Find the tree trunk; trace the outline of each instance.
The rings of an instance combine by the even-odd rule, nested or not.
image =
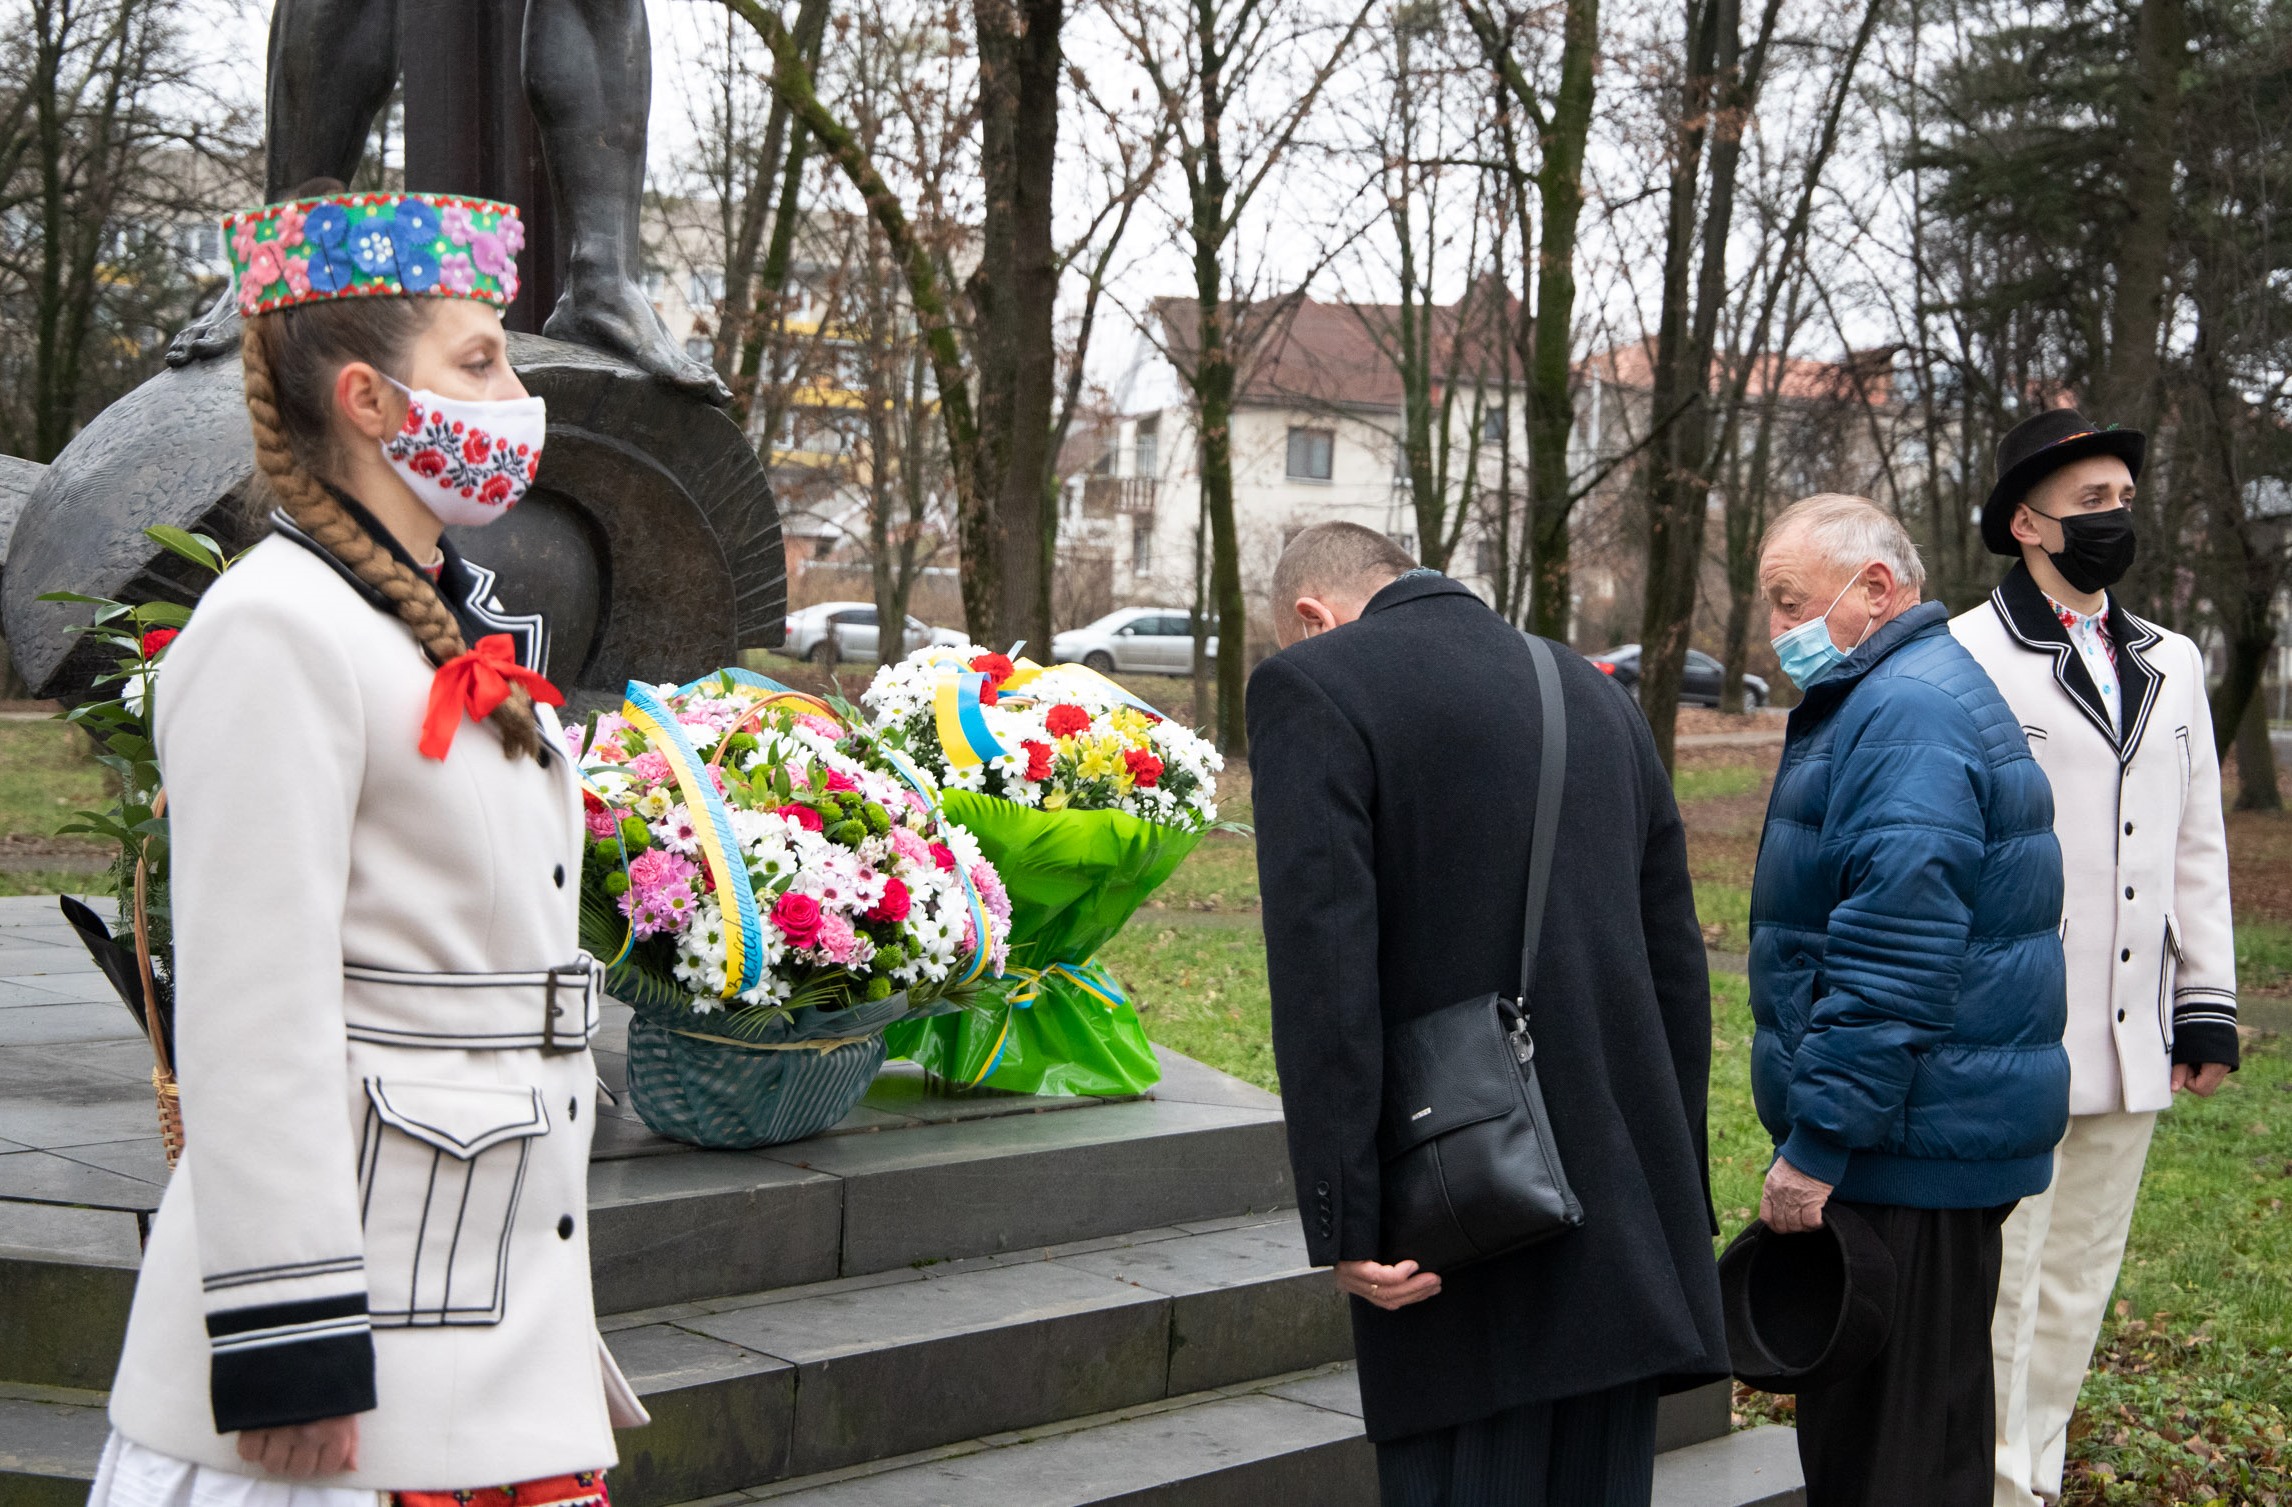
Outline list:
[[[1573,266],[1583,197],[1582,170],[1593,110],[1599,35],[1598,0],[1568,0],[1564,17],[1559,88],[1543,144],[1538,179],[1543,214],[1538,249],[1532,365],[1527,396],[1533,559],[1532,630],[1563,642],[1568,636],[1572,596],[1569,526],[1574,505],[1567,455],[1573,430],[1573,310],[1576,288]]]
[[[968,528],[994,560],[994,589],[971,608],[973,635],[1001,649],[1023,639],[1047,649],[1049,596],[1044,567],[1044,483],[1057,377],[1053,316],[1059,276],[1051,225],[1063,0],[979,0],[974,9],[980,64],[981,150],[985,191],[980,264],[971,281],[979,387],[979,491],[987,516]]]
[[[1716,311],[1711,286],[1723,283],[1726,238],[1731,221],[1734,164],[1739,158],[1739,121],[1727,118],[1741,91],[1737,81],[1721,87],[1718,76],[1737,70],[1740,52],[1738,0],[1688,0],[1688,45],[1670,187],[1663,288],[1649,421],[1656,427],[1647,452],[1649,531],[1639,687],[1641,704],[1665,767],[1671,767],[1677,706],[1696,595],[1709,493],[1707,399]],[[1704,140],[1716,90],[1721,120],[1712,151],[1712,186],[1705,215],[1702,273],[1692,294],[1688,274],[1697,243],[1695,216]]]
[[[750,329],[768,309],[776,310],[784,289],[787,257],[781,253],[779,279],[757,284],[758,262],[767,218],[775,219],[770,249],[781,252],[780,225],[794,226],[790,209],[800,182],[802,127],[796,126],[797,143],[790,149],[791,114],[786,100],[775,94],[768,116],[764,142],[728,248],[723,313],[714,341],[713,362],[727,379],[756,369],[750,357]],[[816,66],[828,10],[828,0],[802,0],[793,34],[806,60]],[[779,184],[784,158],[798,164],[798,173],[786,185]],[[736,383],[735,399],[745,413],[749,392]],[[774,217],[775,189],[780,189],[779,214]]]
[[[2153,431],[2158,413],[2159,346],[2175,208],[2175,120],[2179,106],[2179,75],[2187,63],[2187,0],[2141,0],[2134,38],[2134,89],[2123,119],[2126,221],[2115,245],[2116,284],[2109,302],[2109,344],[2096,421]],[[2173,579],[2171,536],[2163,530],[2160,510],[2166,488],[2142,488],[2134,507],[2144,544],[2123,594],[2154,616]]]
[[[2236,736],[2236,754],[2240,787],[2234,809],[2275,811],[2283,809],[2264,695],[2259,694],[2251,694]],[[2267,650],[2260,655],[2264,667]]]

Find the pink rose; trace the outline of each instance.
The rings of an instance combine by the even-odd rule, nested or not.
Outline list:
[[[829,793],[846,792],[857,792],[859,787],[851,777],[843,772],[830,769],[825,776],[825,788]]]
[[[934,843],[930,845],[928,851],[936,867],[942,871],[953,871],[956,867],[956,859],[951,849],[943,844]]]
[[[865,913],[867,920],[884,923],[897,923],[906,920],[911,910],[911,897],[906,885],[895,877],[887,879],[883,897],[876,905]]]
[[[792,947],[811,948],[818,939],[822,922],[822,909],[817,899],[791,891],[781,896],[770,914],[770,919]]]
[[[817,833],[823,830],[823,819],[817,811],[807,806],[791,803],[776,808],[774,814],[793,821],[808,831]]]

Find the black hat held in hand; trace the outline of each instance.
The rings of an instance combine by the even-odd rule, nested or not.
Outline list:
[[[1729,1246],[1718,1262],[1731,1365],[1737,1378],[1760,1391],[1786,1393],[1837,1383],[1865,1367],[1885,1345],[1892,1322],[1897,1274],[1891,1253],[1859,1215],[1833,1200],[1823,1211],[1824,1224],[1810,1232],[1784,1235],[1755,1220]]]
[[[2097,428],[2074,407],[2044,411],[2014,427],[2000,440],[1997,457],[1997,481],[1982,510],[1981,529],[1984,543],[1993,554],[2019,559],[2022,549],[2009,533],[2015,508],[2038,481],[2068,463],[2094,454],[2109,454],[2123,460],[2136,481],[2142,470],[2147,440],[2141,432],[2118,427]]]

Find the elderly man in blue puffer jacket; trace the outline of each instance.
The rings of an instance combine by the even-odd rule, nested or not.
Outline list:
[[[1989,1335],[2000,1265],[2000,1227],[2016,1201],[2045,1189],[2068,1110],[2061,869],[2049,787],[2001,693],[1949,632],[1945,607],[1920,601],[1924,568],[1900,523],[1868,500],[1826,494],[1799,501],[1775,520],[1763,545],[1760,576],[1783,669],[1806,691],[1792,717],[1764,828],[1752,899],[1753,1088],[1760,1116],[1779,1147],[1762,1196],[1761,1219],[1786,1234],[1820,1226],[1826,1207],[1849,1206],[1893,1252],[1898,1282],[1889,1341],[1867,1368],[1800,1393],[1797,1418],[1810,1507],[1983,1507],[1990,1501],[1993,1397]]]

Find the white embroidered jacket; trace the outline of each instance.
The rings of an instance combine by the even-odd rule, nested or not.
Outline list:
[[[2172,1063],[2237,1062],[2235,963],[2219,774],[2201,653],[2191,640],[2141,620],[2111,601],[2109,623],[2122,690],[2122,732],[2114,725],[2088,671],[2025,565],[2016,565],[1988,602],[1952,620],[1952,631],[1988,673],[2013,710],[2052,786],[2064,872],[2063,940],[2067,966],[2072,1114],[2168,1109]]]
[[[553,717],[543,710],[548,762],[507,758],[492,727],[465,720],[443,762],[416,751],[433,670],[407,629],[306,543],[274,535],[211,587],[156,677],[156,741],[170,796],[178,1051],[187,1151],[167,1190],[145,1255],[110,1413],[120,1434],[178,1459],[240,1472],[235,1431],[361,1412],[361,1468],[328,1483],[388,1489],[456,1489],[504,1484],[613,1464],[612,1422],[643,1419],[597,1336],[591,1300],[585,1194],[596,1085],[588,1044],[599,1000],[576,934],[582,802]]]

